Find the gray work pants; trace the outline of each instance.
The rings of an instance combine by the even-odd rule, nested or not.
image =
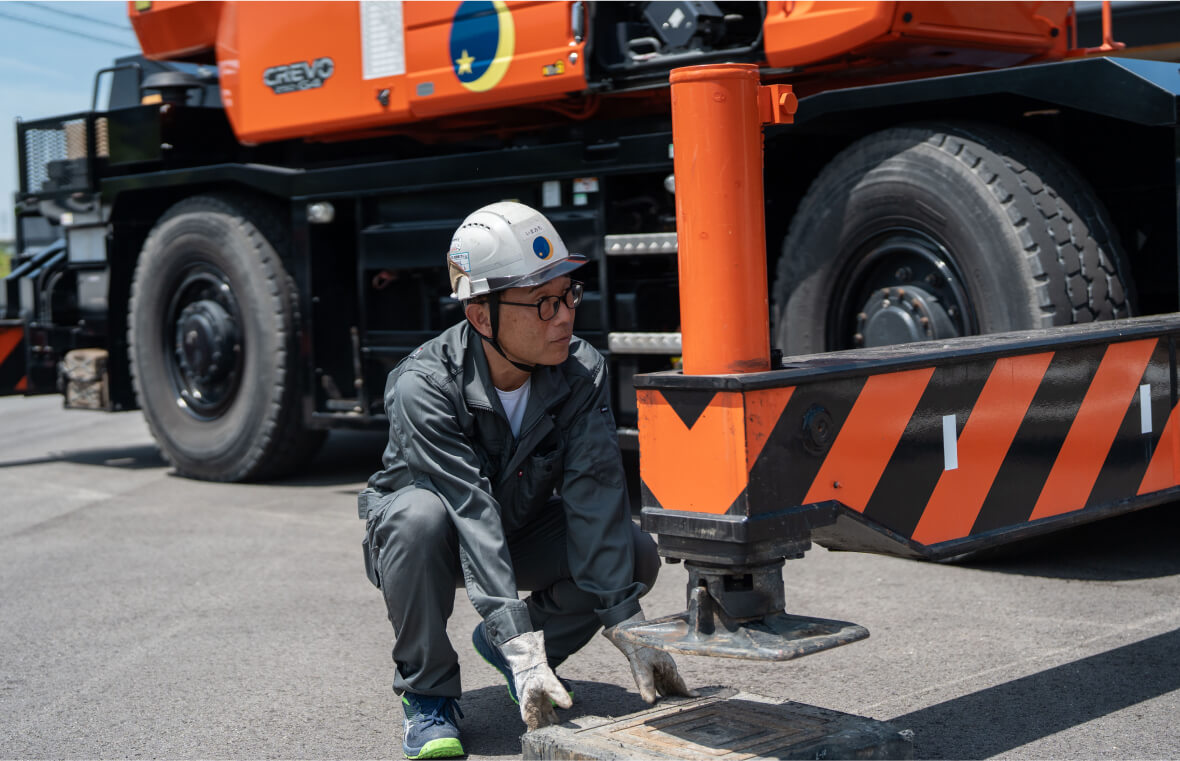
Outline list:
[[[378,577],[396,637],[392,655],[397,669],[393,686],[396,691],[435,696],[460,697],[459,661],[446,633],[446,623],[453,610],[456,587],[462,587],[457,535],[440,498],[429,490],[407,487],[383,499],[367,525],[367,546],[373,557],[369,558]],[[509,550],[519,589],[531,592],[526,601],[534,629],[543,630],[549,664],[555,667],[590,641],[601,625],[595,610],[601,604],[596,597],[579,589],[571,578],[566,555],[566,524],[560,504],[555,504],[534,522],[508,538]],[[652,588],[661,565],[653,539],[632,524],[636,580]]]

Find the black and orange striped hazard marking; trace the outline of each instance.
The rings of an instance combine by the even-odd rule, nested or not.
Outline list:
[[[25,335],[24,324],[17,322],[6,324],[0,323],[0,395],[25,392],[28,382],[26,374]]]
[[[637,378],[641,472],[645,506],[700,513],[756,516],[803,505],[834,502],[859,515],[859,521],[922,547],[1000,536],[1033,524],[1128,509],[1158,501],[1180,485],[1180,418],[1175,377],[1176,335],[1160,328],[1159,318],[1128,322],[1136,329],[1077,327],[1034,339],[973,339],[963,351],[936,351],[934,360],[914,353],[863,352],[863,357],[887,357],[884,361],[861,360],[855,352],[843,366],[830,355],[821,364],[743,376],[685,376],[661,374]]]

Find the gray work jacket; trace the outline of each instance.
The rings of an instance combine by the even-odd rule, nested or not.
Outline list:
[[[560,495],[566,519],[568,564],[575,584],[601,601],[596,611],[607,628],[640,612],[638,599],[647,589],[635,580],[629,505],[614,421],[610,410],[606,361],[593,347],[574,336],[568,358],[559,366],[539,366],[532,376],[532,387],[518,438],[514,438],[494,386],[480,336],[464,321],[419,347],[387,376],[385,407],[390,423],[390,438],[383,456],[383,469],[373,475],[358,500],[362,519],[389,493],[412,484],[439,495],[457,531],[461,568],[469,597],[496,645],[533,629],[525,603],[519,600],[506,539],[549,505],[554,494]]]

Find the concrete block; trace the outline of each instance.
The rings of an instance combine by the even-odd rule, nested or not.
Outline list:
[[[107,370],[108,351],[101,349],[88,348],[72,350],[66,354],[61,365],[61,370],[67,380],[64,406],[69,408],[106,410],[110,408],[109,389]]]
[[[715,687],[710,693],[695,699],[666,700],[647,710],[617,718],[589,717],[528,733],[522,737],[522,756],[526,759],[617,761],[624,759],[687,759],[691,761],[728,761],[766,759],[913,759],[912,732],[899,730],[883,722],[818,707]]]

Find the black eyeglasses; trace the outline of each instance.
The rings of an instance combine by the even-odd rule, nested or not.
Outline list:
[[[541,320],[548,321],[556,317],[559,309],[559,303],[563,302],[572,311],[579,306],[583,298],[584,284],[576,281],[571,281],[570,286],[559,296],[553,295],[544,297],[534,303],[499,301],[500,304],[512,305],[526,307],[535,307]]]

